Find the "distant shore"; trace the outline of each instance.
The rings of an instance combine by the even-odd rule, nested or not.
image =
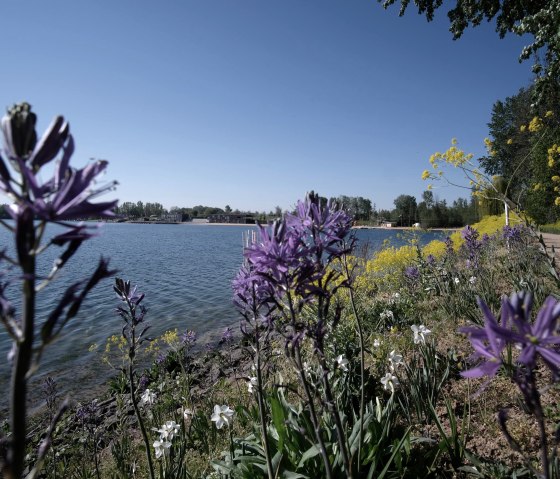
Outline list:
[[[190,221],[182,222],[147,221],[125,221],[119,223],[132,224],[165,224],[188,225],[217,226],[256,227],[258,224],[234,223],[201,222],[194,222]],[[352,229],[375,229],[391,231],[391,230],[406,231],[457,231],[463,228],[460,227],[442,227],[423,229],[425,228],[408,227],[400,226],[402,227],[392,226],[394,227],[362,225],[357,225],[352,227]]]

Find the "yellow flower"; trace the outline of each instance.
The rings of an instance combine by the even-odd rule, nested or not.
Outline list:
[[[512,140],[511,138],[507,140],[507,144],[510,145],[513,143],[513,138]]]
[[[560,182],[560,176],[554,175],[555,176],[551,176],[553,177],[551,178],[553,182]]]
[[[549,110],[549,112],[548,110],[545,114],[545,118],[549,118],[553,116],[553,112]]]
[[[432,186],[430,183],[427,187],[428,192],[429,191],[432,190]]]
[[[554,159],[551,157],[549,157],[548,161],[548,165],[550,168],[554,167],[555,163]]]
[[[421,177],[423,179],[421,180],[426,180],[430,178],[430,174],[428,170],[424,170]]]
[[[457,140],[456,138],[452,138],[451,143],[453,146],[457,144]]]
[[[520,128],[520,132],[524,132],[526,130],[526,126],[525,125],[521,125]]]
[[[542,185],[540,183],[536,183],[533,187],[533,190],[536,191],[540,190]]]
[[[556,197],[555,200],[555,202],[554,202],[556,206],[560,206],[560,197]]]
[[[543,126],[543,122],[542,121],[539,117],[535,116],[530,122],[528,126],[529,131],[532,132],[536,132],[540,130]]]

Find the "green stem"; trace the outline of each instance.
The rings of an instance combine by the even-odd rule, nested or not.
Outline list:
[[[153,466],[150,449],[150,445],[146,430],[139,410],[135,395],[134,374],[133,360],[134,356],[134,350],[136,346],[135,329],[134,325],[135,317],[134,310],[128,299],[126,299],[132,314],[131,337],[129,360],[129,378],[131,399],[136,416],[140,427],[146,450],[146,455],[148,463],[151,479],[155,479],[154,469]]]
[[[267,434],[265,409],[263,396],[262,377],[260,355],[260,340],[258,328],[258,325],[255,318],[255,332],[256,360],[257,388],[257,397],[261,426],[261,432],[263,439],[263,445],[267,466],[267,470],[269,479],[274,479],[274,474],[272,462],[270,455],[270,447]]]
[[[358,330],[360,351],[360,377],[361,381],[360,396],[360,422],[358,454],[358,469],[361,461],[361,453],[363,445],[363,430],[365,410],[365,394],[364,390],[365,382],[365,354],[364,337],[362,324],[356,308],[352,286],[349,291],[350,302],[353,314],[356,320]],[[343,257],[343,262],[346,278],[349,282],[350,278],[350,273],[346,254]]]
[[[26,428],[27,374],[30,368],[32,356],[32,349],[34,332],[35,296],[35,257],[27,253],[35,242],[35,233],[31,218],[31,224],[21,228],[26,230],[26,234],[22,244],[17,245],[20,264],[24,277],[22,287],[23,302],[22,307],[22,337],[17,345],[12,372],[11,387],[10,420],[12,435],[8,453],[8,461],[4,468],[4,479],[18,479],[22,476],[26,446]]]

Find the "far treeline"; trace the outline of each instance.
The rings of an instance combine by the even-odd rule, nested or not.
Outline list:
[[[385,224],[389,222],[396,226],[411,226],[416,223],[420,223],[425,228],[450,227],[458,227],[477,222],[482,214],[488,213],[474,199],[468,200],[461,198],[456,200],[449,206],[445,200],[438,200],[431,191],[425,191],[422,196],[422,201],[418,203],[414,196],[403,194],[399,195],[394,201],[395,208],[391,210],[379,209],[368,198],[341,195],[330,199],[341,205],[356,222],[373,225]],[[160,202],[139,202],[124,202],[115,208],[115,213],[123,219],[134,220],[144,218],[162,218],[169,214],[180,214],[182,221],[188,221],[207,218],[212,215],[244,215],[262,223],[266,223],[282,216],[284,212],[278,205],[274,211],[247,211],[233,210],[228,204],[223,208],[210,206],[178,207],[172,207],[167,211]],[[7,211],[8,205],[0,205],[0,218],[9,218]],[[320,197],[321,202],[326,204],[329,200],[325,197]]]
[[[450,205],[444,200],[438,200],[431,191],[425,191],[422,196],[422,200],[419,204],[414,196],[403,194],[397,197],[394,201],[395,208],[391,210],[377,209],[375,204],[368,198],[341,195],[330,199],[339,203],[357,222],[375,225],[390,222],[397,226],[410,226],[418,222],[425,228],[462,226],[476,222],[485,211],[478,205],[476,201],[459,198]],[[181,214],[183,221],[206,218],[212,215],[232,214],[237,215],[245,215],[263,223],[279,218],[284,212],[278,205],[274,211],[249,211],[233,210],[228,204],[224,208],[198,205],[191,208],[185,207],[171,207],[168,212],[160,203],[145,203],[138,201],[137,203],[125,202],[118,206],[116,212],[120,216],[128,218],[160,217],[166,214]],[[325,197],[319,197],[324,204],[329,200]]]

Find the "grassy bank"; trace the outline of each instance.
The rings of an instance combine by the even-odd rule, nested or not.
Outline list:
[[[501,217],[488,217],[478,224],[420,248],[412,236],[408,245],[396,249],[389,245],[368,261],[355,257],[341,256],[329,264],[333,282],[329,288],[330,307],[317,326],[318,302],[295,301],[304,333],[297,337],[290,328],[280,328],[282,303],[253,322],[245,316],[242,333],[225,332],[219,347],[207,348],[193,358],[194,333],[173,331],[138,347],[137,354],[153,358],[151,369],[133,372],[139,414],[135,414],[126,367],[130,354],[125,338],[111,337],[99,358],[125,372],[117,374],[104,398],[69,409],[58,424],[40,477],[112,478],[151,477],[139,420],[145,425],[155,477],[272,477],[298,478],[326,477],[386,477],[535,477],[543,467],[539,422],[506,364],[491,377],[463,377],[460,373],[477,368],[484,356],[474,357],[469,335],[459,332],[460,328],[483,326],[491,310],[499,318],[500,309],[505,311],[502,297],[518,291],[531,292],[536,312],[550,295],[559,294],[558,283],[529,231],[519,226],[504,230]],[[549,455],[555,443],[553,436],[559,419],[558,388],[546,363],[539,360],[534,365]],[[31,463],[40,444],[41,433],[55,414],[62,398],[57,397],[55,383],[45,384],[45,415],[36,419],[28,458]],[[552,459],[549,469],[556,475],[557,460]],[[507,409],[507,419],[498,420],[498,412]],[[273,327],[261,319],[265,316],[278,323]],[[323,327],[320,334],[305,329]],[[519,355],[514,348],[508,354]]]

